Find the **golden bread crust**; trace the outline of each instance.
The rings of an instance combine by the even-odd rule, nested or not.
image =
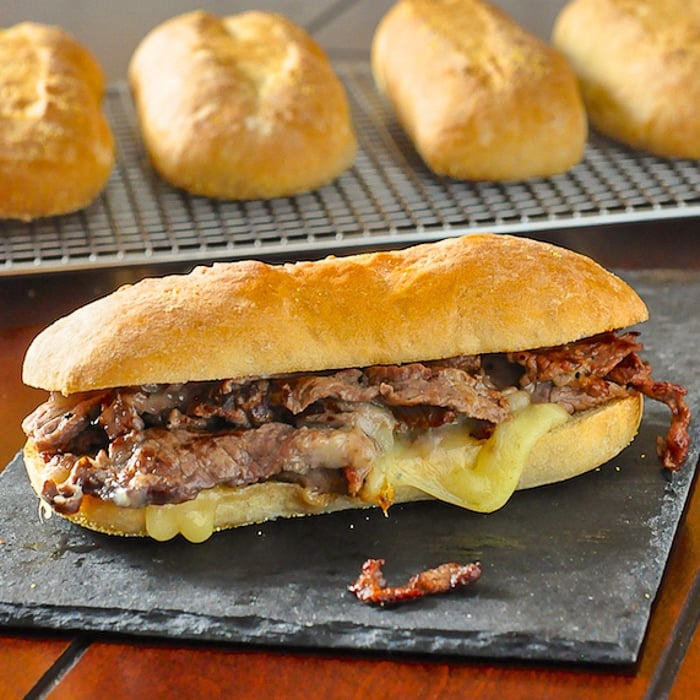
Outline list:
[[[614,457],[634,439],[642,416],[643,400],[642,395],[634,395],[582,413],[545,435],[536,443],[529,456],[517,489],[530,488],[574,477],[598,467]],[[279,518],[325,513],[346,509],[370,507],[368,503],[350,497],[314,494],[295,484],[276,482],[265,482],[241,488],[216,487],[200,494],[196,499],[206,499],[215,504],[214,530],[222,530]],[[84,496],[80,511],[67,519],[88,528],[113,535],[146,536],[146,508],[121,508],[90,496]],[[24,463],[34,489],[39,496],[42,489],[43,460],[29,440],[24,448]],[[411,488],[404,487],[395,491],[395,503],[431,499],[426,494]]]
[[[2,96],[0,107],[0,217],[28,220],[44,216],[63,214],[86,207],[106,185],[114,163],[114,145],[112,133],[101,109],[104,86],[103,70],[87,50],[59,28],[27,22],[0,31],[0,92]]]
[[[387,96],[398,118],[425,162],[436,173],[469,180],[513,180],[564,172],[582,158],[587,134],[586,115],[572,69],[558,52],[525,31],[502,12],[478,0],[401,0],[382,19],[375,33],[371,49],[372,68],[378,88]]]
[[[107,387],[248,377],[440,359],[457,355],[512,351],[557,345],[647,320],[646,305],[628,284],[585,256],[546,243],[507,235],[477,234],[414,246],[400,251],[369,253],[282,265],[245,261],[196,268],[191,274],[145,279],[89,304],[52,324],[35,338],[24,357],[23,380],[29,385],[66,394]]]
[[[631,146],[665,157],[700,158],[700,123],[697,112],[700,101],[700,0],[574,0],[563,9],[555,22],[552,41],[568,58],[578,76],[591,124],[601,132]]]
[[[129,66],[129,79],[146,146],[155,169],[170,183],[196,194],[229,199],[271,198],[299,193],[328,183],[352,164],[356,151],[356,141],[345,91],[320,47],[302,29],[276,13],[250,12],[219,18],[200,10],[170,19],[152,30],[136,49]]]

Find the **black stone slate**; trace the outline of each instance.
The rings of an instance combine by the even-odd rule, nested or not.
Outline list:
[[[565,483],[516,494],[501,511],[489,515],[473,514],[445,504],[429,502],[392,507],[387,518],[375,509],[269,523],[217,534],[203,544],[193,545],[179,539],[167,543],[111,537],[89,532],[56,517],[42,522],[19,455],[0,477],[0,557],[0,623],[15,627],[119,633],[194,640],[350,650],[595,663],[632,664],[639,656],[653,604],[692,483],[700,440],[697,419],[693,420],[691,457],[683,470],[669,478],[659,467],[655,454],[655,437],[667,430],[668,411],[649,402],[638,439],[620,456],[598,470]],[[700,277],[664,278],[647,272],[626,275],[649,304],[653,320],[643,326],[643,338],[657,378],[679,380],[689,386],[691,407],[698,412],[700,322],[695,306],[700,298]],[[484,575],[474,587],[392,608],[373,608],[360,603],[346,590],[367,557],[386,558],[385,573],[390,583],[401,583],[418,570],[448,561],[482,561]]]

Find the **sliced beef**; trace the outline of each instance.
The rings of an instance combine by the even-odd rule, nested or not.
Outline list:
[[[481,371],[478,359],[460,362],[453,360],[448,363],[414,363],[398,366],[375,366],[364,369],[349,369],[329,374],[300,376],[288,379],[282,384],[285,406],[294,414],[300,413],[321,399],[332,398],[347,402],[365,402],[377,400],[387,405],[400,407],[425,406],[444,408],[496,423],[501,422],[511,414],[508,403],[486,374]]]
[[[685,460],[690,446],[689,427],[691,416],[690,410],[685,400],[688,390],[678,384],[656,381],[652,378],[650,365],[644,362],[635,353],[627,357],[611,371],[611,377],[625,386],[631,387],[648,397],[667,405],[671,412],[671,425],[665,437],[659,436],[657,440],[657,451],[664,467],[673,470],[678,470]]]
[[[105,435],[98,430],[93,430],[92,423],[99,416],[102,406],[109,401],[112,392],[98,391],[76,394],[66,397],[58,393],[51,393],[49,400],[39,406],[33,413],[26,417],[21,425],[26,435],[31,436],[39,452],[50,452],[75,451],[79,453],[88,453],[106,444]]]
[[[498,390],[482,371],[471,373],[457,367],[445,366],[428,366],[418,363],[399,366],[375,366],[365,370],[371,384],[377,386],[383,402],[391,406],[411,406],[426,405],[447,408],[474,418],[499,423],[509,417],[511,411],[508,403],[502,392]]]
[[[515,352],[508,355],[512,362],[522,365],[525,371],[520,383],[524,385],[537,381],[551,381],[559,387],[586,377],[606,377],[627,355],[641,351],[642,345],[637,342],[637,334],[632,332],[619,335],[609,332],[557,347]]]
[[[24,431],[33,439],[46,461],[44,494],[60,512],[76,512],[84,492],[127,506],[181,502],[194,497],[200,490],[219,484],[238,486],[273,478],[358,494],[374,460],[397,431],[407,433],[468,418],[484,438],[512,413],[511,403],[524,393],[534,402],[559,402],[572,414],[638,391],[671,407],[672,427],[659,446],[665,466],[674,469],[679,467],[688,451],[689,412],[681,386],[652,380],[649,368],[636,354],[641,347],[635,333],[607,333],[563,346],[500,355],[468,356],[397,366],[377,366],[300,375],[132,387],[62,397],[56,393],[23,422]]]
[[[124,507],[140,507],[150,504],[178,503],[194,498],[199,491],[219,485],[236,487],[255,483],[283,473],[303,475],[318,469],[339,469],[351,465],[370,465],[379,448],[363,431],[305,427],[297,428],[282,423],[270,423],[258,428],[217,435],[199,434],[184,430],[169,430],[153,428],[120,436],[110,444],[108,451],[101,451],[93,458],[76,458],[63,482],[47,480],[43,494],[59,512],[68,513],[76,512],[84,494],[90,494]],[[67,467],[65,456],[59,456],[56,466]]]
[[[642,348],[635,333],[615,334],[611,332],[558,347],[512,353],[509,358],[526,368],[520,383],[538,401],[549,401],[563,404],[571,412],[584,410],[604,403],[613,398],[620,398],[635,390],[654,400],[664,403],[669,407],[672,417],[670,428],[665,438],[659,437],[657,448],[664,467],[677,471],[685,460],[689,447],[690,410],[684,398],[688,391],[680,385],[652,380],[650,365],[642,360],[637,353]]]

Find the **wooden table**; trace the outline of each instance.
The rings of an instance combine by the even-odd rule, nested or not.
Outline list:
[[[700,635],[695,628],[700,612],[700,493],[694,492],[673,551],[638,665],[631,669],[530,665],[434,658],[364,657],[281,649],[174,643],[155,640],[134,641],[100,636],[41,633],[9,629],[0,630],[0,698],[24,697],[79,698],[114,697],[358,698],[362,697],[443,698],[459,697],[500,698],[599,698],[603,693],[609,698],[669,697],[677,700],[700,696]],[[7,464],[24,442],[19,421],[44,398],[44,393],[21,385],[20,373],[24,351],[35,334],[52,319],[125,282],[151,273],[163,273],[166,268],[74,272],[49,276],[0,277],[0,464]],[[700,245],[696,233],[699,223],[688,220],[612,229],[577,230],[539,235],[591,255],[607,266],[625,268],[667,267],[700,271]]]

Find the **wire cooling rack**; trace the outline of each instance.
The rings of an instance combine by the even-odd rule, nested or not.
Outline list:
[[[0,221],[0,274],[8,275],[136,264],[242,258],[255,256],[288,257],[421,241],[479,231],[522,234],[537,230],[700,215],[700,161],[662,159],[626,148],[591,133],[583,161],[563,175],[514,183],[466,182],[435,176],[425,167],[375,89],[367,62],[340,63],[335,66],[348,91],[360,146],[354,166],[329,185],[303,195],[264,201],[227,202],[189,195],[163,182],[148,164],[128,89],[123,82],[110,87],[104,105],[117,142],[117,161],[111,178],[103,194],[85,210],[71,215],[42,219],[34,222]]]

